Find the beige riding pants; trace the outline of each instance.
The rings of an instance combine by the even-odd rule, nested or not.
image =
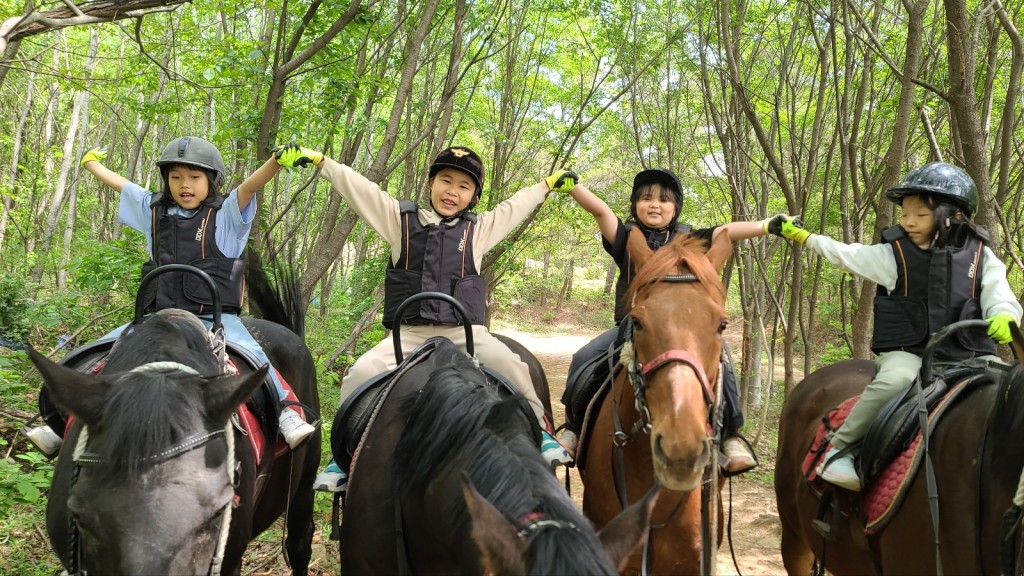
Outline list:
[[[893,397],[904,392],[918,376],[922,363],[922,357],[913,353],[901,351],[892,351],[879,354],[876,359],[877,372],[873,380],[864,391],[846,419],[834,435],[832,445],[836,448],[843,448],[856,442],[864,437],[880,411]],[[1002,362],[997,356],[983,356],[984,359]]]
[[[542,429],[546,429],[543,406],[534,389],[528,366],[502,342],[496,338],[482,325],[473,325],[474,352],[481,364],[502,375],[510,381],[529,403]],[[396,367],[393,339],[389,333],[388,337],[359,357],[342,380],[339,400],[342,404],[360,385],[378,374],[391,370]],[[436,336],[446,337],[465,351],[465,332],[463,326],[437,325],[402,325],[401,327],[401,338],[403,357],[407,356],[426,340]]]

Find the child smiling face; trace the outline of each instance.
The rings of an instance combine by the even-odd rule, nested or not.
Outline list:
[[[167,178],[169,190],[174,201],[182,208],[191,210],[199,207],[202,202],[206,200],[209,194],[209,181],[206,171],[183,164],[176,164],[169,169]]]
[[[644,226],[651,229],[658,230],[670,225],[674,221],[677,208],[672,194],[670,190],[656,183],[648,186],[638,197],[635,208],[636,216]]]
[[[454,168],[444,168],[439,171],[429,181],[432,206],[437,213],[444,218],[452,216],[467,208],[476,194],[477,186],[473,178],[467,173]]]

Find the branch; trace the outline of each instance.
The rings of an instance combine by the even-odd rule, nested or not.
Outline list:
[[[152,12],[164,11],[168,8],[172,8],[191,0],[101,0],[96,2],[86,2],[80,5],[65,2],[65,7],[44,12],[31,12],[4,20],[0,25],[0,51],[5,50],[8,43],[66,27],[140,17]]]

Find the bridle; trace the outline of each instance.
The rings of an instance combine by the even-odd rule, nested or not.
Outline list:
[[[138,461],[151,466],[168,461],[205,445],[216,438],[223,437],[227,447],[226,462],[228,466],[230,482],[237,490],[238,482],[238,471],[235,463],[235,447],[232,427],[230,420],[224,429],[200,432],[192,435],[171,447],[154,454],[140,458]],[[83,425],[73,455],[74,467],[70,490],[77,481],[83,467],[103,466],[107,464],[97,453],[86,451],[89,437],[88,428]],[[212,576],[220,575],[230,528],[235,499],[234,497],[225,505],[215,553],[211,561],[208,573]],[[87,571],[81,567],[81,547],[77,519],[69,509],[69,551],[70,565],[67,573],[71,576],[87,576]],[[127,373],[164,372],[179,372],[198,377],[200,373],[190,367],[177,362],[159,361],[142,365],[132,369]]]
[[[613,478],[622,508],[626,509],[628,502],[626,490],[624,446],[640,432],[649,434],[652,428],[651,416],[646,397],[646,390],[649,386],[648,379],[654,372],[670,364],[678,362],[690,367],[700,383],[709,418],[705,424],[708,437],[713,438],[717,436],[720,419],[715,417],[721,404],[718,398],[718,392],[721,388],[722,373],[719,369],[717,386],[713,386],[700,359],[691,351],[683,349],[669,349],[662,352],[649,361],[641,363],[636,356],[635,345],[635,319],[630,313],[620,323],[617,341],[622,343],[620,361],[624,366],[633,392],[635,409],[640,416],[634,423],[629,433],[624,432],[619,418],[617,398],[612,394],[613,407],[611,411],[615,430],[612,435],[612,442],[616,448],[613,453],[617,455],[618,466],[613,459]],[[700,279],[693,273],[660,276],[634,288],[630,310],[635,309],[637,295],[643,287],[659,282],[678,283],[699,283]],[[644,542],[642,554],[641,573],[646,576],[650,552],[650,535]],[[703,518],[710,514],[710,500],[702,496],[702,541],[709,538]],[[681,497],[674,508],[662,524],[649,526],[648,530],[667,525],[668,521],[679,511],[685,498]],[[716,465],[713,457],[709,468]],[[706,469],[705,478],[710,473]]]
[[[647,378],[660,368],[675,362],[683,363],[692,369],[700,382],[705,402],[710,409],[715,403],[716,395],[700,359],[692,351],[681,349],[671,349],[664,351],[648,362],[640,363],[636,356],[634,343],[635,331],[633,315],[627,315],[620,324],[618,340],[623,343],[620,359],[626,369],[628,378],[633,391],[635,407],[640,416],[629,434],[622,433],[616,421],[617,431],[614,440],[617,446],[623,445],[639,432],[649,433],[652,427],[651,419],[645,393],[648,386]],[[695,274],[679,274],[665,276],[653,279],[636,289],[631,307],[635,306],[636,294],[645,286],[658,282],[681,283],[691,283],[700,282]],[[709,436],[714,432],[712,423],[708,422]]]

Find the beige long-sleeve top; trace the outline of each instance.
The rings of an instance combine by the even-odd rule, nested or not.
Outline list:
[[[348,166],[326,157],[321,166],[321,176],[331,182],[333,189],[345,199],[354,212],[383,237],[392,246],[392,263],[400,259],[402,230],[400,206],[399,201],[386,193],[378,186]],[[478,214],[473,237],[473,251],[476,268],[481,269],[483,256],[523,222],[546,198],[548,191],[547,185],[541,182],[535,185],[524,188],[491,210]],[[439,224],[443,219],[431,208],[420,208],[417,213],[422,224]]]

